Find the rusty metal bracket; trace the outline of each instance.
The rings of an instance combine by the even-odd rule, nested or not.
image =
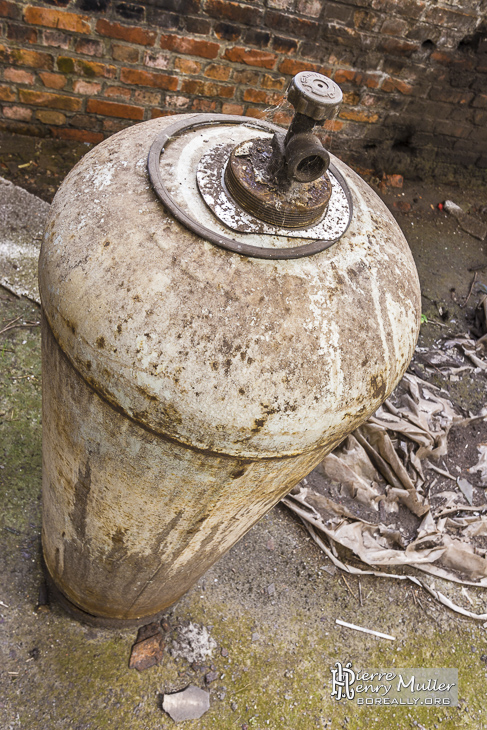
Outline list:
[[[228,124],[244,124],[249,127],[263,130],[267,132],[283,132],[282,128],[268,122],[257,120],[250,120],[246,117],[231,115],[218,115],[200,114],[191,118],[176,122],[157,135],[152,144],[148,155],[147,168],[150,181],[157,196],[172,215],[183,225],[198,236],[219,247],[245,256],[270,260],[292,259],[305,257],[317,254],[329,248],[339,240],[341,236],[331,240],[318,240],[299,246],[284,248],[274,248],[253,246],[220,234],[202,225],[188,215],[176,202],[168,191],[162,179],[159,162],[166,145],[170,140],[198,127]],[[352,200],[350,192],[343,177],[332,163],[329,168],[344,190],[350,210],[347,226],[341,235],[348,229],[352,216]]]

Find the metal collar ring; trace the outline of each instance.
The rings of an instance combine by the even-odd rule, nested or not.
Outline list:
[[[221,248],[249,257],[272,260],[301,258],[319,253],[327,249],[337,242],[341,236],[332,240],[315,240],[307,244],[286,248],[274,248],[254,246],[220,234],[198,223],[185,212],[175,201],[167,189],[162,179],[159,161],[166,144],[170,139],[180,135],[185,132],[203,126],[213,126],[219,124],[242,124],[269,132],[282,132],[281,128],[268,122],[253,120],[241,116],[231,115],[217,115],[199,114],[188,120],[183,120],[170,125],[154,139],[149,152],[147,166],[150,181],[157,196],[173,216],[183,225],[198,236]],[[352,200],[350,192],[343,177],[334,165],[330,164],[329,169],[342,187],[346,196],[350,211],[347,229],[352,216]]]

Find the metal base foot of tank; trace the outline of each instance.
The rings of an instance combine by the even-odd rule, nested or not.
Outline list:
[[[48,588],[49,600],[58,604],[67,613],[73,618],[85,624],[98,628],[137,628],[144,625],[161,620],[166,612],[165,610],[153,615],[134,619],[120,619],[95,616],[82,610],[68,599],[57,586],[42,558],[42,567],[46,583]]]

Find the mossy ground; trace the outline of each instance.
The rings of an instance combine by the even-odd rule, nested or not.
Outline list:
[[[347,577],[348,585],[284,508],[278,507],[261,520],[167,615],[172,630],[167,637],[167,649],[179,625],[188,621],[208,627],[218,646],[211,661],[220,677],[210,684],[211,708],[200,720],[185,722],[184,727],[200,730],[256,729],[289,730],[317,728],[360,730],[367,728],[478,730],[487,726],[487,630],[482,624],[451,613],[408,582],[361,576],[362,606],[358,599],[358,578]],[[34,325],[0,334],[0,490],[3,507],[0,520],[0,730],[105,730],[149,730],[173,728],[174,722],[160,710],[161,694],[184,688],[189,683],[205,688],[206,668],[193,669],[182,659],[174,659],[167,650],[162,664],[141,673],[127,667],[136,630],[102,630],[78,624],[54,604],[49,612],[34,612],[42,577],[40,561],[41,420],[40,329]],[[398,217],[409,239],[420,270],[428,323],[422,329],[422,344],[431,344],[445,328],[432,323],[438,319],[438,303],[450,307],[449,330],[465,326],[464,312],[451,297],[451,289],[465,297],[471,278],[468,268],[485,262],[481,243],[458,231],[450,219],[440,218],[430,206],[440,193],[430,191],[431,198]],[[350,660],[355,668],[415,667],[457,667],[459,672],[459,707],[441,709],[422,707],[379,708],[359,707],[346,700],[337,703],[331,696],[331,667]],[[39,308],[0,289],[0,329],[18,316],[21,322],[39,321]],[[485,380],[467,380],[449,385],[454,398],[475,411],[485,402]],[[336,626],[337,618],[396,636],[394,643]],[[486,603],[483,592],[468,589],[476,610],[483,611]],[[413,202],[416,191],[407,187],[405,199]],[[391,204],[399,197],[390,193]]]

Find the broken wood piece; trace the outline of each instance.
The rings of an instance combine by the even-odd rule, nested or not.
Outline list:
[[[393,641],[395,640],[395,637],[390,635],[372,630],[352,624],[339,620],[341,619],[336,619],[336,624],[345,627],[375,636],[380,638],[384,638]]]

